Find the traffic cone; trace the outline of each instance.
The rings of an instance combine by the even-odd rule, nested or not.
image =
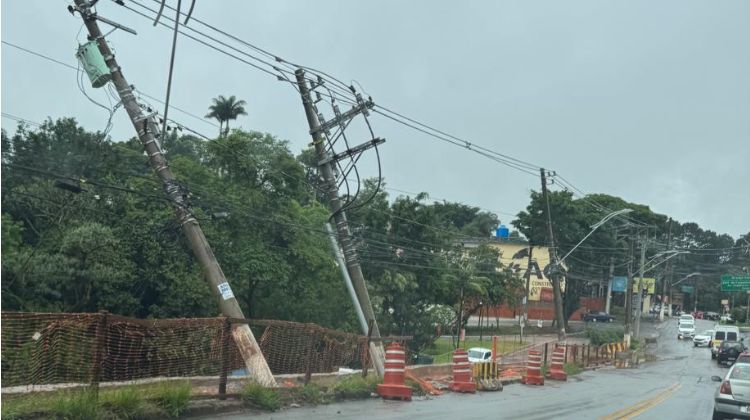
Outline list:
[[[522,383],[529,385],[544,385],[544,378],[541,374],[541,352],[534,350],[529,350],[527,366],[526,373],[522,378]]]
[[[472,378],[472,371],[470,362],[468,360],[468,354],[466,350],[460,348],[455,350],[453,357],[453,381],[450,386],[450,389],[455,392],[472,393],[476,392],[477,387]]]
[[[391,399],[411,401],[412,395],[412,389],[404,385],[405,377],[405,352],[399,343],[394,342],[389,345],[386,350],[386,358],[384,368],[383,384],[377,384],[377,392],[383,399]]]
[[[566,381],[568,376],[564,370],[565,352],[565,347],[560,346],[555,348],[552,355],[552,359],[549,372],[547,376],[551,379],[555,380]]]

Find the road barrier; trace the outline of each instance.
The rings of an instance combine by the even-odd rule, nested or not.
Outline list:
[[[477,384],[480,390],[489,391],[501,391],[503,388],[502,383],[500,380],[500,371],[497,363],[491,361],[487,362],[481,362],[472,364],[473,377]]]
[[[552,360],[549,371],[547,375],[550,379],[563,381],[567,381],[567,375],[564,369],[564,365],[566,357],[566,350],[565,346],[556,346],[553,352],[552,356]]]
[[[466,350],[460,348],[455,350],[453,357],[453,380],[450,386],[450,389],[455,392],[472,393],[476,392],[477,387],[472,378],[472,371],[470,362],[468,360],[468,354]]]
[[[405,378],[405,352],[403,347],[398,343],[394,342],[389,345],[386,350],[386,356],[383,383],[377,385],[377,392],[383,399],[389,399],[411,401],[412,395],[412,389],[404,384]]]
[[[526,374],[522,378],[522,383],[529,385],[544,385],[544,378],[541,373],[542,357],[541,352],[534,350],[529,350],[528,355],[528,360],[526,370]]]

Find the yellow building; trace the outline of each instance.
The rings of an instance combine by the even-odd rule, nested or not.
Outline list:
[[[490,237],[492,238],[461,241],[465,248],[473,248],[485,244],[498,250],[500,254],[499,260],[503,268],[509,267],[519,277],[524,278],[528,269],[529,261],[528,255],[530,248],[528,242],[520,239]],[[549,248],[544,246],[534,246],[531,250],[531,268],[529,301],[552,301],[552,281],[544,276],[544,271],[550,262]],[[561,290],[564,291],[565,283],[564,278],[561,282]]]

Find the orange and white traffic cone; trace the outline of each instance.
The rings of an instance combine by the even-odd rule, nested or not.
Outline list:
[[[565,352],[565,347],[561,346],[555,348],[552,354],[552,359],[549,372],[547,376],[551,379],[555,380],[566,381],[568,376],[564,370]]]
[[[405,352],[402,346],[398,343],[391,343],[386,350],[386,358],[384,368],[383,384],[377,384],[377,392],[383,399],[391,399],[411,401],[412,395],[412,389],[404,385],[405,377]]]
[[[534,350],[529,350],[528,356],[528,360],[527,364],[526,373],[522,378],[522,383],[529,385],[544,385],[544,378],[541,374],[541,352]]]
[[[477,387],[473,380],[472,375],[471,365],[468,359],[468,354],[466,350],[460,348],[455,350],[453,357],[453,381],[450,386],[450,389],[455,392],[472,393],[476,392]]]

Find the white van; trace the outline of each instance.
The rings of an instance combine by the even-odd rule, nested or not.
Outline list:
[[[710,344],[711,351],[711,355],[712,359],[715,359],[720,345],[721,345],[722,341],[740,341],[740,334],[739,327],[730,325],[720,325],[716,324],[714,328],[714,334]]]

